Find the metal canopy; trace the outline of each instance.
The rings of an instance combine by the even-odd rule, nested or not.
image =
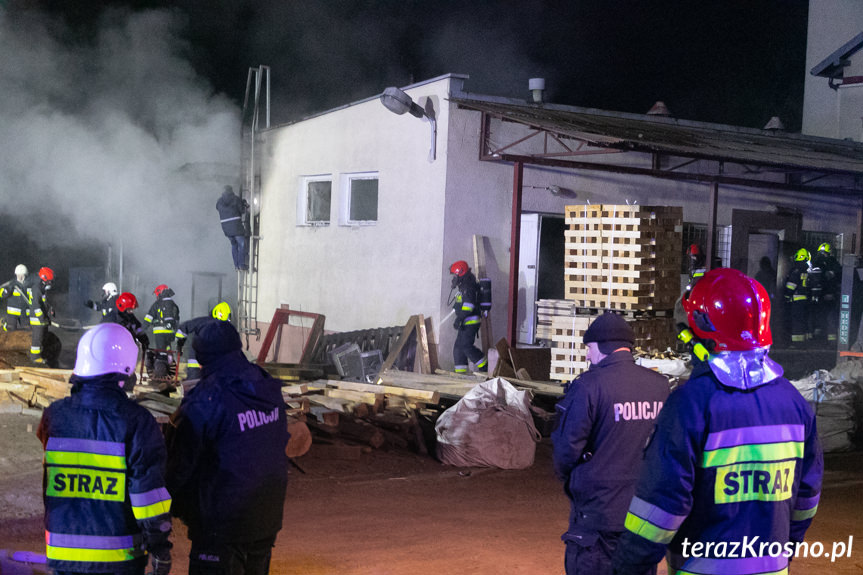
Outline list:
[[[619,113],[554,105],[540,105],[456,97],[451,100],[461,107],[483,113],[480,160],[506,161],[637,174],[655,177],[767,188],[780,190],[863,195],[863,143],[714,124],[691,122],[671,118]],[[491,119],[520,124],[523,128],[517,137],[504,142],[497,141],[502,135],[491,133]],[[633,152],[647,154],[653,159],[642,167],[629,161],[615,163],[608,153]],[[542,139],[534,142],[530,153],[516,151],[531,139]],[[587,162],[587,156],[603,155],[601,161]],[[726,169],[730,163],[741,167],[734,171]],[[776,173],[784,175],[782,180],[776,178]]]

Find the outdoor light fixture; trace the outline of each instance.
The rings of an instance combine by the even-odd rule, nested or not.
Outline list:
[[[396,114],[401,115],[408,112],[415,117],[429,121],[431,132],[431,141],[429,155],[429,162],[436,160],[436,125],[434,109],[429,98],[427,100],[425,109],[417,104],[402,90],[396,87],[387,87],[380,97],[382,103],[387,109]]]

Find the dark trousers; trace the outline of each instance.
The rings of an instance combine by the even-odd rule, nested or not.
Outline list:
[[[468,360],[474,363],[479,371],[486,367],[486,363],[483,352],[474,345],[477,334],[480,328],[480,324],[473,324],[464,326],[458,329],[453,351],[453,358],[456,372],[465,372],[468,367]]]
[[[275,540],[275,535],[258,541],[247,543],[216,543],[200,544],[193,541],[190,553],[189,568],[189,575],[268,575],[269,571],[272,550]]]
[[[228,236],[231,246],[233,262],[236,269],[247,269],[246,258],[246,236]]]
[[[565,535],[563,539],[566,544],[565,561],[565,569],[566,575],[609,575],[613,574],[612,558],[619,542],[622,532],[597,532],[589,533],[585,532],[582,538],[570,538]],[[644,575],[656,575],[656,565],[644,573]]]
[[[31,336],[31,342],[30,357],[34,360],[38,358],[42,358],[43,344],[44,337],[48,329],[48,325],[32,325],[31,328],[32,335]]]
[[[809,323],[809,302],[804,300],[790,302],[789,309],[791,320],[791,342],[798,345],[803,344],[811,338],[811,329]]]

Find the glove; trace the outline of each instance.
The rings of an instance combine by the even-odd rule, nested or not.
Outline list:
[[[171,554],[169,550],[165,550],[158,553],[151,552],[151,557],[152,575],[169,575],[171,570],[172,565]]]
[[[176,341],[176,349],[178,353],[181,353],[185,344],[185,338],[181,339],[179,337]]]
[[[96,309],[95,303],[93,300],[89,299],[84,303],[85,307],[87,307],[91,309]]]

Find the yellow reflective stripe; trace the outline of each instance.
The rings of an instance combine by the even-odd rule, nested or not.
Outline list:
[[[85,549],[77,548],[59,547],[48,545],[46,548],[46,558],[61,561],[98,562],[110,562],[114,563],[133,560],[142,555],[133,548],[115,549]]]
[[[716,470],[716,475],[714,491],[714,500],[716,504],[735,503],[746,501],[783,501],[791,498],[795,477],[796,462],[792,460],[767,463],[745,463],[721,467]]]
[[[7,314],[19,316],[21,315],[21,310],[18,308],[11,307],[7,307]]]
[[[62,467],[48,467],[45,491],[47,496],[65,498],[74,498],[121,502],[126,498],[125,473],[86,469]]]
[[[197,360],[191,359],[187,361],[187,368],[201,368],[200,364]]]
[[[175,331],[171,329],[161,328],[154,328],[153,331],[154,334],[163,334],[167,333],[171,334]]]
[[[792,297],[793,301],[799,301],[806,300],[807,298],[807,296],[803,295],[796,295]]]
[[[815,516],[817,511],[818,505],[810,509],[800,510],[794,510],[792,513],[792,521],[801,521],[809,519]]]
[[[739,463],[759,461],[778,461],[789,459],[802,458],[804,449],[803,442],[791,442],[743,445],[734,447],[723,448],[704,452],[702,463],[702,467],[714,467]]]
[[[157,502],[146,506],[138,507],[133,506],[132,508],[134,516],[137,520],[141,520],[169,513],[171,504],[171,499]]]
[[[97,454],[82,452],[48,451],[45,454],[45,464],[57,465],[96,467],[106,469],[117,469],[122,470],[126,469],[126,462],[125,457],[121,456]]]
[[[672,540],[677,532],[677,530],[669,530],[661,528],[629,512],[628,512],[625,519],[625,528],[629,531],[646,539],[655,543],[666,544]]]

